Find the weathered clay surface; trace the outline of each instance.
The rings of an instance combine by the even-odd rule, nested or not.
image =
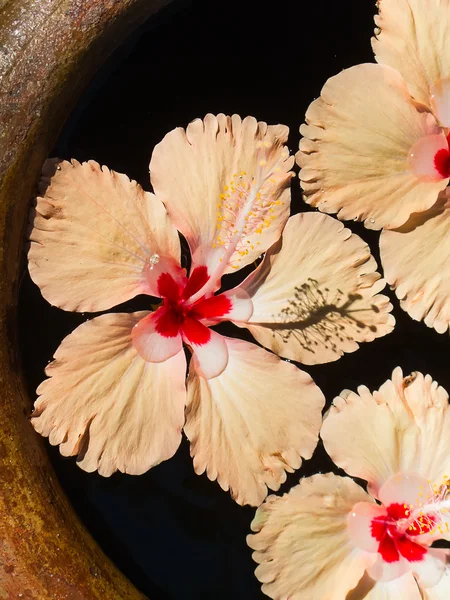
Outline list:
[[[33,431],[29,422],[31,399],[26,395],[21,377],[15,333],[17,294],[20,274],[24,268],[23,237],[30,201],[34,193],[41,166],[76,100],[98,67],[117,45],[138,25],[159,9],[166,0],[0,0],[0,599],[69,600],[93,599],[112,600],[143,598],[102,553],[78,520],[54,476],[41,440]]]

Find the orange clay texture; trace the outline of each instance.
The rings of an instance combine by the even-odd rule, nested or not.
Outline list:
[[[102,553],[78,520],[56,480],[40,440],[33,432],[29,420],[31,404],[21,379],[15,330],[18,282],[23,268],[22,243],[30,200],[34,193],[42,165],[73,105],[102,62],[134,29],[162,7],[164,0],[0,0],[0,85],[2,92],[0,107],[0,381],[0,571],[0,600],[15,598],[42,600],[138,599],[143,598]]]

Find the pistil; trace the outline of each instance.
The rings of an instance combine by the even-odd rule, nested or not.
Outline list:
[[[207,296],[215,291],[223,275],[229,266],[231,258],[236,251],[243,257],[248,254],[249,249],[244,246],[243,239],[253,234],[261,234],[263,230],[269,227],[275,218],[274,212],[275,206],[280,206],[281,200],[271,200],[269,187],[276,183],[275,175],[281,171],[280,165],[288,156],[287,150],[283,152],[280,158],[270,169],[266,171],[268,152],[271,145],[268,141],[261,141],[257,143],[258,161],[256,176],[249,177],[246,172],[237,173],[233,175],[233,180],[226,185],[218,203],[218,227],[219,233],[213,244],[213,248],[223,248],[224,252],[218,264],[209,279],[201,289],[189,299],[189,304],[196,302],[201,296]],[[239,268],[237,264],[232,267]],[[245,242],[251,244],[250,240]]]

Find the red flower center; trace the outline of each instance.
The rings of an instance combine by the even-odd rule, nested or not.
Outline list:
[[[419,518],[411,522],[410,517],[410,511],[406,505],[398,503],[393,503],[386,507],[386,514],[375,518],[371,521],[371,534],[379,543],[378,551],[386,562],[390,563],[397,562],[401,555],[410,562],[421,561],[428,550],[424,547],[412,539],[421,534],[428,533],[433,529],[437,519],[431,515],[427,515]]]
[[[208,298],[202,297],[192,304],[187,301],[204,286],[209,279],[207,268],[203,266],[195,268],[188,279],[179,284],[169,273],[162,273],[157,282],[159,294],[164,301],[163,305],[155,313],[156,323],[155,327],[157,332],[164,337],[174,337],[181,334],[190,342],[197,345],[203,345],[210,340],[211,335],[207,326],[203,324],[202,320],[208,321],[218,319],[228,314],[232,307],[232,302],[226,295],[222,294]]]
[[[450,133],[447,137],[447,141],[449,145],[449,149],[442,149],[438,151],[435,155],[434,160],[434,164],[436,169],[440,175],[444,178],[450,177]]]

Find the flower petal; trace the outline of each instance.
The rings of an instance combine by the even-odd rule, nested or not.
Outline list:
[[[375,518],[382,516],[386,516],[386,510],[384,507],[372,502],[360,502],[353,506],[348,516],[348,531],[350,539],[355,547],[368,552],[377,553],[379,546],[379,539],[374,534],[372,530],[372,523]]]
[[[450,597],[450,567],[447,566],[438,584],[430,588],[422,590],[423,594],[423,600],[448,600]]]
[[[50,303],[66,310],[89,311],[105,310],[142,293],[157,295],[156,277],[164,270],[177,274],[179,270],[180,246],[177,232],[170,223],[162,203],[126,176],[109,170],[93,161],[84,163],[50,160],[44,166],[41,187],[42,197],[38,197],[36,207],[31,216],[32,226],[30,237],[29,268],[32,279],[40,288],[43,295]]]
[[[194,314],[205,323],[214,324],[224,321],[231,321],[239,323],[247,322],[253,314],[253,303],[246,291],[238,287],[196,303],[194,309]]]
[[[436,586],[444,575],[446,567],[446,561],[450,551],[442,549],[432,548],[427,551],[423,561],[412,563],[412,570],[418,581],[420,588],[428,588]]]
[[[418,504],[421,496],[426,493],[429,487],[427,478],[416,474],[398,473],[388,479],[381,487],[378,494],[378,499],[386,506],[395,503],[400,503],[412,505]]]
[[[336,398],[324,419],[321,434],[326,450],[336,464],[350,475],[368,480],[370,493],[378,497],[382,485],[393,475],[398,473],[417,474],[438,485],[442,484],[445,475],[450,473],[450,439],[447,433],[450,429],[450,411],[447,392],[429,377],[416,372],[405,379],[400,368],[395,368],[391,379],[381,386],[380,390],[372,393],[364,386],[358,387],[358,395],[346,389]]]
[[[317,364],[336,360],[345,352],[352,352],[358,349],[358,343],[372,340],[391,332],[395,319],[389,314],[392,307],[387,297],[377,294],[385,285],[376,271],[376,264],[366,243],[347,229],[338,221],[328,216],[315,213],[301,213],[290,218],[280,241],[267,252],[263,262],[240,286],[252,299],[254,310],[248,324],[244,324],[259,342],[281,356],[307,364]]]
[[[355,596],[349,595],[346,600],[376,600],[423,600],[423,599],[416,581],[411,572],[408,572],[400,577],[391,581],[385,582],[380,581],[375,583],[372,588],[367,594],[361,595],[355,594]]]
[[[402,308],[415,320],[424,321],[427,326],[433,328],[439,333],[444,333],[450,328],[450,280],[446,275],[450,258],[450,245],[449,226],[450,210],[447,197],[443,194],[440,199],[432,209],[412,219],[403,227],[396,231],[384,231],[380,238],[380,253],[386,279],[395,291]]]
[[[65,456],[78,455],[78,465],[89,473],[98,469],[101,475],[108,476],[117,470],[131,474],[140,474],[170,457],[176,452],[181,440],[181,431],[184,421],[186,360],[183,351],[163,363],[148,363],[138,356],[131,339],[132,328],[148,313],[141,312],[132,314],[106,314],[85,323],[64,339],[55,354],[55,359],[46,369],[47,379],[37,388],[38,397],[32,419],[35,430],[47,437],[52,445],[60,445],[61,454]]]
[[[289,158],[286,146],[288,128],[282,125],[270,126],[251,117],[242,120],[237,114],[230,117],[221,114],[217,116],[209,114],[203,120],[197,119],[188,125],[187,129],[178,128],[172,131],[155,147],[150,164],[151,181],[156,194],[164,203],[168,210],[172,222],[187,239],[196,265],[206,265],[212,271],[223,256],[223,250],[227,248],[238,221],[237,216],[242,206],[252,195],[255,215],[251,214],[236,250],[227,262],[227,273],[252,262],[267,249],[278,238],[289,215],[290,195],[289,183],[292,175],[293,157]],[[269,175],[274,167],[278,169],[273,176]],[[266,201],[268,206],[266,211],[261,208]],[[256,193],[262,193],[258,199]],[[261,218],[256,218],[261,213]]]
[[[265,502],[257,511],[251,527],[257,534],[247,536],[247,543],[254,551],[253,558],[259,565],[255,573],[262,585],[262,591],[271,598],[279,600],[287,598],[294,600],[316,599],[327,600],[345,598],[348,591],[355,587],[363,575],[365,569],[376,558],[376,554],[369,554],[356,550],[349,540],[347,529],[347,516],[356,503],[372,501],[365,491],[349,478],[338,477],[333,474],[318,475],[305,478],[287,494],[281,497],[269,496]]]
[[[450,127],[450,79],[446,78],[437,81],[430,89],[431,105],[433,113],[441,124],[445,127]]]
[[[307,202],[326,213],[337,213],[340,219],[364,220],[369,229],[395,228],[405,223],[412,213],[426,210],[435,203],[439,191],[445,188],[449,180],[443,178],[439,181],[423,180],[414,173],[410,161],[410,154],[415,144],[423,137],[442,133],[433,116],[416,107],[401,76],[391,68],[380,65],[365,64],[348,69],[328,80],[321,93],[321,97],[311,104],[306,115],[306,123],[300,130],[305,139],[301,140],[297,161],[302,168],[300,176]]]
[[[190,313],[195,318],[202,320],[202,322],[213,320],[220,320],[227,317],[230,312],[232,306],[231,302],[225,294],[220,294],[215,296],[211,296],[195,303]]]
[[[237,287],[224,293],[231,302],[231,306],[229,314],[227,315],[229,320],[235,323],[245,323],[249,321],[253,313],[254,308],[253,303],[249,295],[244,289]]]
[[[400,578],[411,571],[411,564],[403,557],[399,555],[399,559],[392,562],[386,562],[379,554],[376,561],[368,570],[368,575],[377,582],[388,582]],[[386,537],[386,541],[390,539]],[[390,542],[394,545],[392,541]]]
[[[196,371],[202,378],[209,379],[217,377],[226,369],[229,358],[228,347],[225,338],[218,333],[208,328],[201,323],[192,319],[187,319],[183,328],[183,337],[186,343],[191,347],[193,354],[193,361],[192,365]]]
[[[405,80],[413,97],[419,102],[429,107],[431,106],[430,91],[437,82],[450,77],[450,33],[449,4],[448,0],[382,0],[378,3],[379,13],[375,18],[377,30],[372,42],[377,61],[389,65],[398,71]],[[450,126],[450,122],[443,122],[443,126]]]
[[[410,166],[413,173],[422,181],[437,182],[448,176],[450,157],[448,142],[444,133],[440,133],[426,136],[418,140],[411,149],[410,156]]]
[[[132,338],[134,347],[138,353],[145,361],[154,362],[163,362],[179,353],[182,349],[182,338],[180,332],[180,327],[173,312],[165,307],[161,307],[156,311],[148,315],[142,319],[133,327],[132,334]]]
[[[301,457],[310,458],[317,444],[317,433],[320,426],[324,397],[309,375],[253,344],[236,339],[224,338],[229,355],[227,368],[216,378],[208,380],[199,375],[195,360],[191,367],[188,382],[188,404],[186,418],[185,432],[190,441],[195,470],[200,474],[206,471],[211,480],[217,479],[222,489],[229,490],[238,503],[260,505],[267,493],[267,487],[277,490],[286,477],[285,471],[291,472],[301,466]]]

